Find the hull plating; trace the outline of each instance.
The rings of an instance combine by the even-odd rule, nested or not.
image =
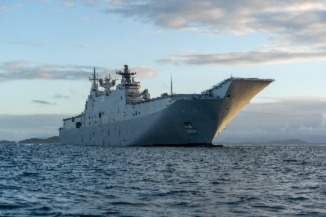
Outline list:
[[[69,129],[60,131],[60,136],[62,143],[78,144],[97,145],[122,146],[133,145],[156,145],[165,144],[167,145],[178,144],[182,145],[187,144],[211,144],[217,126],[216,121],[219,114],[218,109],[221,100],[215,99],[210,100],[179,100],[160,112],[155,113],[150,115],[129,120],[110,123],[97,126],[91,126],[83,128]],[[189,129],[185,128],[185,123],[190,123],[193,128]]]

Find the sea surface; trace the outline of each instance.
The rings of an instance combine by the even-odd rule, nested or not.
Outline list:
[[[23,144],[5,145],[1,144],[0,149],[0,216],[206,216],[326,216],[326,145],[232,145],[221,148],[203,147],[104,147],[40,144]]]

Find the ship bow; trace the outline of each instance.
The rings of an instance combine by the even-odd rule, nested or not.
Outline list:
[[[217,121],[216,130],[214,137],[215,138],[238,113],[245,106],[249,103],[251,99],[255,96],[272,82],[275,80],[269,79],[265,79],[243,78],[231,78],[229,87],[225,93],[224,99],[221,106],[220,110],[220,114]]]

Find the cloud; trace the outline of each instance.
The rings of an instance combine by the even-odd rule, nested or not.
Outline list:
[[[325,124],[326,102],[326,98],[302,97],[293,98],[289,97],[287,98],[274,98],[274,102],[264,103],[254,103],[250,104],[242,110],[226,128],[216,140],[217,141],[229,141],[233,142],[254,141],[271,141],[297,138],[310,142],[326,142],[326,128]]]
[[[1,6],[0,7],[0,13],[9,13],[10,11],[7,7]]]
[[[205,64],[212,65],[212,61],[220,62],[220,65],[224,65],[222,60],[226,57],[226,64],[234,61],[238,64],[253,64],[256,62],[251,59],[258,59],[259,63],[263,64],[267,63],[309,60],[316,59],[324,59],[326,51],[326,10],[326,2],[322,0],[313,0],[281,1],[267,0],[263,1],[251,0],[236,1],[214,0],[190,0],[186,1],[180,0],[171,0],[161,1],[149,0],[145,1],[141,0],[136,0],[131,2],[127,0],[123,0],[113,3],[109,3],[110,7],[105,11],[108,13],[115,13],[127,18],[135,18],[144,22],[149,22],[164,28],[175,29],[183,29],[207,32],[214,34],[227,34],[242,35],[252,33],[261,33],[269,36],[268,42],[258,50],[244,53],[228,53],[224,54],[218,53],[198,55],[196,56],[172,56],[159,61],[167,63],[182,62],[193,64]],[[204,58],[206,57],[212,60],[205,63]],[[278,58],[277,55],[282,55],[284,59]],[[268,61],[269,56],[272,56],[272,60]]]
[[[317,60],[321,60],[326,59],[326,51],[322,52],[298,52],[276,51],[255,51],[250,52],[239,52],[220,54],[197,54],[185,55],[173,56],[158,60],[159,63],[168,64],[172,64],[183,63],[201,65],[242,65],[265,64],[271,64],[289,62],[302,61]]]
[[[75,6],[76,2],[75,4],[75,0],[62,0],[63,4],[68,7],[72,7]]]
[[[69,99],[70,97],[66,95],[56,94],[52,97],[55,99]]]
[[[103,2],[110,3],[118,4],[123,3],[124,0],[102,0]]]
[[[40,0],[41,2],[46,3],[56,3],[58,2],[65,6],[69,7],[73,7],[81,3],[82,4],[89,6],[93,6],[98,4],[102,2],[110,2],[110,0],[56,0],[58,1],[50,0]],[[116,2],[120,0],[112,0],[112,2]]]
[[[269,32],[288,37],[300,39],[304,35],[305,38],[310,37],[319,36],[318,38],[322,40],[322,35],[318,34],[326,31],[320,27],[325,27],[325,17],[326,3],[322,0],[312,0],[308,2],[304,0],[290,1],[275,1],[271,0],[261,1],[251,0],[235,1],[213,0],[201,0],[203,1],[191,0],[185,1],[181,0],[151,1],[136,0],[132,2],[126,0],[121,2],[115,7],[107,11],[109,13],[117,13],[125,17],[135,17],[141,20],[152,22],[159,26],[178,29],[186,28],[195,29],[201,29],[205,28],[218,33],[222,33],[243,34],[253,32]],[[310,35],[304,34],[307,30],[311,33]]]
[[[89,44],[74,44],[73,46],[80,48],[89,48],[92,46]]]
[[[82,15],[81,20],[87,22],[91,20],[91,18],[87,16],[83,16]]]
[[[22,60],[17,60],[19,61],[0,62],[0,81],[9,81],[26,79],[29,80],[39,79],[46,80],[83,80],[88,79],[93,71],[94,66],[72,65],[44,64],[38,65],[28,61]],[[134,68],[138,73],[139,77],[151,77],[155,76],[156,70],[150,67],[136,67]],[[96,71],[101,75],[111,74],[115,74],[115,70],[110,69],[105,67],[96,67]]]
[[[45,46],[45,44],[32,42],[28,41],[14,41],[16,42],[12,42],[12,44],[17,45],[27,46],[36,47],[40,47]]]
[[[136,76],[138,78],[151,78],[156,76],[156,69],[151,67],[131,67],[131,71],[135,71],[137,73]]]
[[[45,105],[56,105],[56,103],[54,103],[42,100],[32,100],[32,103],[40,104]]]
[[[321,125],[322,128],[326,128],[326,112],[322,114],[322,118]]]
[[[5,81],[27,79],[48,79],[46,80],[56,79],[79,80],[88,78],[91,73],[93,68],[89,66],[69,65],[60,65],[50,64],[36,65],[27,61],[21,60],[19,61],[13,61],[0,63],[0,81]]]

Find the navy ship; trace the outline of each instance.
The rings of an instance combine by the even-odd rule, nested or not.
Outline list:
[[[171,94],[164,93],[159,97],[152,99],[148,90],[141,90],[140,82],[135,81],[134,77],[136,73],[129,70],[126,64],[123,71],[116,72],[121,76],[121,83],[116,85],[116,80],[109,77],[102,79],[95,74],[95,68],[93,75],[90,79],[92,83],[89,95],[86,102],[84,110],[80,115],[68,118],[63,120],[63,126],[59,130],[59,135],[61,143],[65,144],[111,146],[135,146],[139,145],[143,146],[150,145],[166,146],[199,145],[211,145],[214,138],[218,136],[226,126],[237,114],[242,108],[248,104],[253,97],[275,80],[271,79],[239,78],[231,77],[217,84],[211,88],[199,94],[176,94],[172,93],[172,82],[171,85]]]

